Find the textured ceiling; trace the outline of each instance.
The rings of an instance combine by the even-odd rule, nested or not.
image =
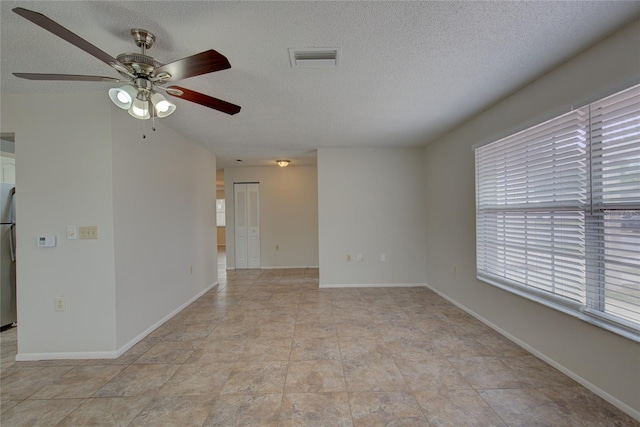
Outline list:
[[[229,58],[232,69],[182,80],[178,84],[242,106],[242,111],[233,117],[176,98],[177,111],[162,123],[217,154],[219,167],[237,166],[235,159],[244,159],[243,165],[270,164],[277,158],[291,158],[294,164],[315,163],[315,150],[320,147],[422,146],[640,15],[640,2],[336,2],[92,1],[0,2],[0,87],[3,93],[48,93],[60,91],[94,92],[104,90],[106,103],[108,83],[31,82],[13,77],[12,72],[55,73],[118,76],[115,70],[10,11],[18,5],[44,14],[111,55],[139,51],[128,36],[130,28],[144,28],[154,33],[158,40],[148,54],[165,63],[213,48]],[[339,67],[318,69],[291,69],[288,48],[342,47],[342,55]]]

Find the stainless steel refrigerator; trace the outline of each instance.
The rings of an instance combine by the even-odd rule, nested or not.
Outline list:
[[[0,196],[0,327],[4,328],[17,321],[16,298],[16,269],[15,234],[16,230],[15,211],[15,184],[1,183]]]

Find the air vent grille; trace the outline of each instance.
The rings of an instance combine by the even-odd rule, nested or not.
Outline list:
[[[311,48],[299,49],[289,48],[289,54],[292,68],[317,68],[334,67],[339,64],[341,53],[341,48]]]

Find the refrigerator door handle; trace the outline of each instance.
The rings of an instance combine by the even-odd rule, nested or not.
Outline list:
[[[11,261],[14,262],[16,261],[16,251],[15,247],[14,234],[15,224],[11,224],[9,232],[10,248]]]

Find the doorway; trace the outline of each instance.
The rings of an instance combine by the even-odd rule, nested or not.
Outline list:
[[[234,183],[234,209],[235,269],[252,269],[261,267],[260,250],[260,223],[259,210],[260,196],[259,183]]]

